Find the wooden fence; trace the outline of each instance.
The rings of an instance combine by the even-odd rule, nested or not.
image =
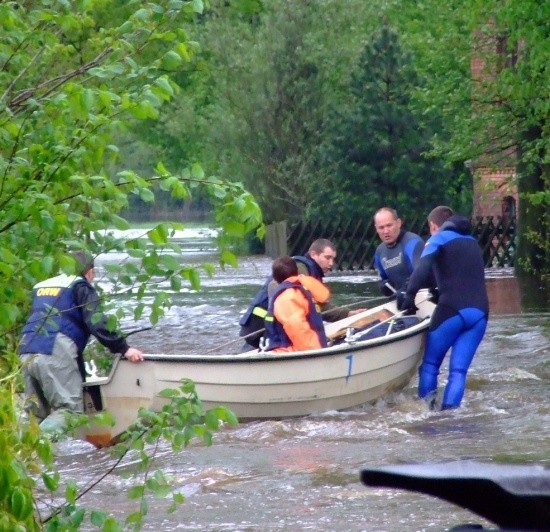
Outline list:
[[[318,238],[327,238],[337,246],[337,259],[334,269],[340,271],[369,270],[373,269],[374,253],[380,241],[375,230],[372,217],[367,219],[356,219],[309,222],[301,221],[291,225],[281,222],[268,227],[267,247],[266,252],[273,257],[285,254],[293,255],[304,254],[312,241]],[[514,265],[516,225],[516,220],[490,216],[488,217],[478,217],[472,220],[473,229],[472,234],[479,242],[487,268],[495,268],[510,267]],[[425,217],[413,221],[405,228],[418,234],[426,240],[429,236],[429,230]],[[283,240],[286,233],[286,242]]]

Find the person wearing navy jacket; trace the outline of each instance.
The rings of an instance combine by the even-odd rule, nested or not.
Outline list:
[[[471,234],[471,223],[467,218],[455,214],[449,206],[438,206],[431,211],[428,218],[431,236],[426,243],[419,262],[409,280],[405,295],[398,308],[410,312],[415,312],[415,296],[420,288],[426,287],[432,268],[439,292],[439,299],[432,317],[422,361],[419,370],[419,382],[418,395],[434,406],[437,392],[437,381],[441,365],[448,350],[451,349],[448,381],[443,394],[441,409],[459,408],[465,392],[467,372],[486,330],[489,308],[484,272],[484,263],[478,242]]]
[[[381,241],[375,252],[374,263],[380,275],[379,288],[382,294],[390,296],[397,292],[405,290],[410,276],[414,268],[418,264],[425,242],[419,235],[405,230],[396,210],[389,207],[381,207],[374,215],[375,228]]]
[[[249,306],[239,320],[240,330],[239,334],[245,341],[247,345],[245,348],[258,348],[265,329],[265,318],[267,314],[270,293],[274,290],[277,284],[272,275],[270,275],[256,294]],[[322,238],[312,242],[306,255],[291,257],[297,262],[299,274],[308,275],[322,282],[325,275],[332,269],[336,256],[336,248],[332,242]],[[363,311],[363,309],[350,310],[344,307],[338,307],[327,301],[320,307],[324,320],[333,322]]]
[[[139,362],[144,359],[141,351],[128,345],[125,337],[106,328],[107,318],[99,312],[99,295],[91,283],[94,277],[94,260],[83,252],[78,251],[73,254],[77,267],[77,275],[69,276],[63,274],[38,283],[33,287],[33,300],[30,314],[23,328],[19,351],[23,367],[25,382],[25,394],[29,401],[28,409],[33,412],[40,422],[52,415],[59,417],[58,411],[84,412],[82,383],[85,378],[83,353],[91,334],[113,353],[119,353],[132,362]]]

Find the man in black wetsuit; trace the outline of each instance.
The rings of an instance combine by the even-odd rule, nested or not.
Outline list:
[[[465,391],[467,372],[486,330],[489,308],[484,273],[484,263],[478,243],[471,235],[471,225],[468,219],[455,214],[451,208],[439,205],[428,215],[431,237],[427,242],[418,265],[415,269],[408,283],[406,294],[400,305],[401,310],[412,311],[416,309],[414,302],[416,294],[420,288],[425,287],[432,267],[439,291],[439,301],[432,317],[422,363],[419,369],[419,397],[425,399],[433,406],[435,402],[439,370],[447,351],[451,349],[448,383],[445,388],[441,408],[446,409],[459,407]]]

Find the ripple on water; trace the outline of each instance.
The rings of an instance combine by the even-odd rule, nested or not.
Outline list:
[[[465,522],[485,523],[470,513],[433,498],[395,490],[373,490],[361,485],[358,478],[361,467],[413,462],[458,460],[468,457],[484,460],[549,463],[550,430],[548,314],[491,316],[487,333],[473,362],[462,409],[434,413],[416,398],[417,377],[404,391],[355,409],[294,419],[245,423],[216,432],[212,448],[196,443],[176,454],[166,443],[159,446],[154,465],[166,470],[174,479],[174,489],[182,491],[188,499],[171,517],[164,513],[170,499],[152,502],[144,530],[170,530],[245,531],[270,530],[391,531],[445,530]],[[186,292],[153,330],[132,336],[132,343],[151,352],[182,352],[199,353],[237,339],[237,319],[269,271],[270,258],[245,258],[243,269],[224,271],[217,282],[206,282],[201,293]],[[60,453],[61,464],[82,486],[114,463],[107,452],[80,448]],[[92,505],[120,515],[127,509],[136,509],[126,499],[128,465],[120,468],[91,494]],[[360,295],[377,296],[375,283],[366,279],[364,290],[358,278],[338,280],[338,273],[328,278],[336,302],[352,300]],[[441,369],[440,387],[445,384],[448,364]]]
[[[514,381],[535,380],[539,381],[542,379],[529,371],[516,367],[510,367],[508,368],[504,368],[501,370],[490,373],[485,376],[490,382],[494,384],[495,382],[502,381],[508,381],[506,382]]]

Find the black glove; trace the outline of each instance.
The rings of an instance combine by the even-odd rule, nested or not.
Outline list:
[[[406,315],[410,315],[415,314],[418,310],[415,304],[414,297],[405,293],[400,305],[398,297],[398,309]]]
[[[437,304],[439,300],[439,291],[437,287],[435,287],[429,289],[429,300],[433,302],[435,304]]]

